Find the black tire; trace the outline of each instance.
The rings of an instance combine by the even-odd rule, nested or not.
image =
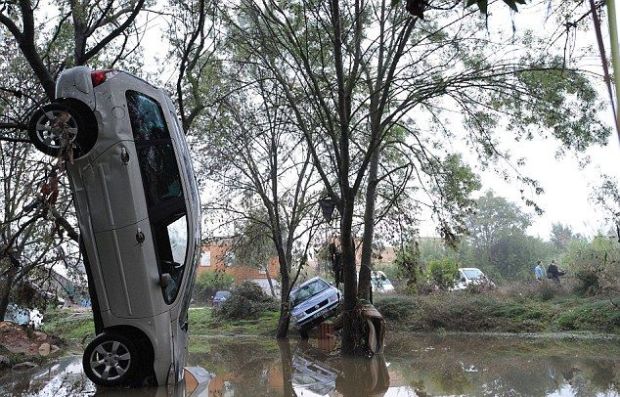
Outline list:
[[[43,106],[33,113],[29,123],[28,130],[29,138],[36,148],[47,155],[58,156],[61,150],[63,143],[63,138],[70,144],[73,150],[73,157],[77,158],[87,153],[94,146],[97,136],[96,125],[94,126],[86,120],[93,120],[92,115],[82,114],[85,110],[78,111],[73,107],[61,102],[57,102]],[[68,119],[58,125],[53,125],[54,121],[64,113],[68,114]]]
[[[130,339],[122,335],[115,333],[105,333],[98,336],[88,344],[84,352],[82,362],[84,371],[88,378],[96,384],[102,386],[118,386],[135,384],[138,380],[139,375],[142,364],[141,354],[135,343]]]

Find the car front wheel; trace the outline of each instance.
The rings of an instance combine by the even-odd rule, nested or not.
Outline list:
[[[140,361],[139,352],[135,344],[129,339],[119,334],[108,334],[104,333],[96,337],[87,347],[83,355],[83,367],[86,374],[91,381],[98,385],[105,386],[115,386],[126,385],[134,382],[137,375]]]

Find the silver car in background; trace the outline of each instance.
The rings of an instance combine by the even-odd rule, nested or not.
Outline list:
[[[292,291],[290,296],[293,308],[291,313],[293,317],[295,327],[299,330],[300,334],[303,338],[307,338],[307,331],[324,320],[336,314],[340,304],[341,294],[339,290],[328,283],[320,277],[315,277],[303,283],[297,288]]]
[[[96,384],[106,386],[155,384],[162,385],[182,381],[187,350],[188,312],[200,237],[199,195],[184,134],[179,124],[172,101],[164,91],[126,72],[75,67],[65,71],[59,76],[56,87],[56,100],[33,114],[29,127],[29,135],[34,145],[46,154],[63,158],[72,190],[81,237],[80,246],[84,259],[95,322],[96,336],[85,349],[82,361],[86,375]]]

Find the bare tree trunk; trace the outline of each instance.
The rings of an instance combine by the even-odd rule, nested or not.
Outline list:
[[[9,302],[10,294],[14,278],[13,274],[9,274],[6,280],[0,284],[0,321],[4,321]]]
[[[354,197],[343,196],[344,200],[343,211],[340,228],[341,237],[344,295],[343,331],[342,340],[342,349],[343,353],[349,355],[354,353],[357,343],[355,326],[355,308],[357,305],[357,281],[355,263],[355,252],[352,237],[353,203]]]
[[[270,287],[270,289],[272,297],[276,298],[276,295],[272,280],[270,275],[268,265],[265,268],[266,275],[269,287]]]
[[[362,249],[358,291],[358,298],[367,300],[371,300],[371,282],[372,260],[372,244],[374,236],[375,207],[376,201],[376,193],[378,182],[377,177],[380,154],[380,148],[376,148],[372,153],[369,168],[369,176],[366,194],[366,204],[364,218],[364,229]]]
[[[290,279],[289,270],[287,266],[286,260],[280,259],[281,290],[281,297],[280,314],[276,334],[277,339],[282,339],[287,337],[290,320],[290,306],[289,302],[290,288]]]

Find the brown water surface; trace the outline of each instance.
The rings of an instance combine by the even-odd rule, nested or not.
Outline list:
[[[207,381],[191,391],[182,386],[174,389],[159,388],[141,389],[98,389],[83,375],[80,357],[66,357],[46,366],[23,372],[11,371],[0,374],[0,396],[169,396],[173,397],[192,396],[218,397],[239,396],[510,396],[551,396],[558,397],[581,396],[620,396],[620,343],[618,339],[604,340],[499,337],[474,335],[425,336],[406,334],[394,334],[387,340],[385,354],[371,358],[345,359],[339,357],[331,340],[280,343],[266,338],[192,337],[188,366],[201,366],[208,372]]]

